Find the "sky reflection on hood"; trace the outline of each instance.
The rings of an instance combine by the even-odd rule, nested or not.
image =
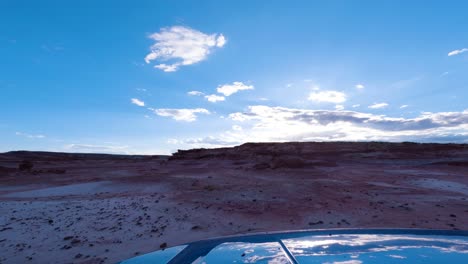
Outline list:
[[[215,241],[198,242],[181,247],[171,253],[175,256],[169,261],[167,251],[159,251],[125,261],[124,264],[151,263],[190,263],[199,264],[222,263],[259,263],[266,264],[309,263],[332,264],[395,263],[468,263],[468,237],[465,233],[446,235],[441,234],[435,235],[434,231],[427,230],[427,235],[396,233],[388,234],[382,233],[366,234],[361,231],[354,233],[333,233],[328,234],[322,233],[318,234],[308,233],[285,233],[269,235],[258,235],[215,240]],[[158,259],[158,252],[162,255]]]

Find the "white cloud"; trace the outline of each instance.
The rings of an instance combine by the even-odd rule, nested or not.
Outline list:
[[[352,111],[313,110],[303,109],[294,109],[282,107],[273,107],[259,105],[255,106],[249,106],[248,111],[244,113],[239,112],[230,114],[229,117],[235,121],[258,121],[270,123],[285,122],[283,123],[297,122],[314,126],[319,124],[325,126],[337,123],[346,123],[356,125],[361,125],[367,128],[371,128],[383,130],[398,131],[421,130],[431,129],[443,127],[456,127],[462,125],[468,125],[468,110],[461,112],[448,112],[432,113],[428,112],[422,113],[420,117],[414,118],[397,118],[387,117],[383,115],[377,115]]]
[[[359,89],[363,89],[366,87],[362,84],[357,84],[356,83],[355,88]]]
[[[219,47],[223,47],[226,43],[227,41],[225,37],[223,36],[225,35],[220,34],[217,38],[216,42],[216,46]]]
[[[198,108],[194,109],[153,109],[154,113],[157,115],[165,117],[170,117],[174,119],[174,120],[181,121],[191,122],[196,120],[197,119],[197,115],[195,114],[209,114],[211,113],[207,110],[202,108]]]
[[[164,71],[165,72],[175,72],[177,70],[179,65],[177,64],[168,65],[163,63],[161,64],[156,65],[153,67]]]
[[[468,48],[462,48],[464,49],[454,50],[448,53],[448,56],[452,56],[460,54],[468,51]]]
[[[209,102],[213,102],[224,101],[225,99],[225,97],[224,96],[220,96],[215,94],[210,94],[212,95],[206,95],[205,97]]]
[[[401,109],[407,108],[409,105],[401,105],[400,108]]]
[[[344,110],[344,106],[342,105],[335,105],[335,109],[338,110]]]
[[[145,103],[142,101],[136,98],[132,98],[131,101],[131,103],[141,107],[145,106]]]
[[[261,101],[267,101],[270,99],[263,97],[262,97],[257,100]]]
[[[150,52],[145,58],[146,63],[149,63],[154,60],[167,63],[161,63],[153,66],[166,72],[172,72],[177,70],[181,66],[194,64],[206,59],[209,54],[216,48],[222,48],[226,43],[226,38],[221,34],[206,34],[191,28],[180,26],[174,26],[167,28],[163,28],[158,32],[152,34],[148,37],[152,39],[156,42],[150,47]]]
[[[187,94],[191,96],[199,96],[204,95],[204,93],[199,91],[189,91]]]
[[[384,103],[375,103],[369,106],[368,107],[368,108],[375,109],[379,109],[384,108],[388,106],[388,104],[383,102]]]
[[[354,108],[359,107],[361,105],[359,104],[355,104],[351,106]]]
[[[318,92],[313,92],[309,94],[308,100],[319,102],[339,103],[342,103],[346,101],[346,94],[342,92],[334,91],[320,91]]]
[[[234,128],[219,134],[193,139],[180,140],[180,143],[192,147],[207,147],[232,146],[248,142],[274,142],[297,141],[407,141],[430,142],[468,142],[468,110],[460,112],[423,113],[419,116],[414,118],[388,117],[384,115],[378,115],[353,111],[319,110],[297,109],[281,107],[273,107],[261,105],[248,106],[247,111],[231,113],[228,118],[237,122],[242,122],[242,130]]]
[[[38,135],[31,134],[20,132],[16,132],[15,135],[24,137],[32,139],[42,139],[46,137],[45,135],[37,134]]]
[[[242,90],[253,90],[255,86],[251,85],[247,85],[242,82],[234,82],[231,84],[227,84],[221,85],[217,87],[217,92],[222,94],[225,96],[229,96]]]

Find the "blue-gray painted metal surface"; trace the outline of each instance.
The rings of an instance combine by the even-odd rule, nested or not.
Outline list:
[[[199,241],[184,245],[154,252],[124,261],[123,264],[144,264],[155,263],[182,264],[192,263],[196,264],[207,263],[301,263],[336,263],[347,264],[402,263],[468,263],[468,231],[452,230],[396,229],[332,229],[330,230],[306,230],[287,232],[264,233],[249,235],[224,237]]]

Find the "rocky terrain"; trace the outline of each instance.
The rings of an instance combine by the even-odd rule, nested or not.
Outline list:
[[[332,228],[363,228],[372,227],[397,228],[468,229],[468,145],[455,144],[369,143],[330,142],[326,143],[249,143],[233,148],[181,150],[171,156],[138,156],[33,152],[11,152],[0,154],[0,256],[0,263],[112,263],[162,248],[209,237],[269,231]]]

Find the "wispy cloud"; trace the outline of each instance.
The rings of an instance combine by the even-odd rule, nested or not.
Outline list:
[[[153,109],[154,113],[157,115],[165,117],[170,117],[178,121],[192,122],[196,120],[197,119],[197,115],[195,114],[209,114],[211,113],[207,110],[203,108],[187,109],[169,109],[165,108],[167,109]]]
[[[168,64],[170,65],[166,64],[163,63],[161,64],[156,65],[153,67],[164,71],[165,72],[173,72],[177,70],[179,66],[178,64]]]
[[[384,108],[388,106],[388,103],[383,102],[381,103],[375,103],[369,106],[368,107],[368,108],[375,109],[379,109]]]
[[[145,103],[142,101],[136,98],[132,98],[131,101],[131,103],[141,107],[145,106]]]
[[[400,108],[401,109],[407,108],[409,105],[401,105]]]
[[[84,144],[70,144],[63,146],[66,151],[90,153],[103,153],[122,154],[127,154],[128,152],[128,146],[114,145],[104,145]]]
[[[205,97],[209,102],[213,102],[224,101],[225,99],[225,97],[224,96],[220,96],[215,94],[210,94],[212,95],[206,95]]]
[[[362,84],[357,84],[356,83],[355,88],[359,89],[363,89],[366,87]]]
[[[319,102],[338,103],[342,103],[346,101],[346,94],[342,92],[336,91],[319,91],[317,92],[313,92],[309,94],[308,100],[313,101]]]
[[[191,28],[180,26],[174,26],[167,28],[163,28],[158,32],[152,34],[148,37],[152,39],[156,42],[150,47],[151,51],[145,58],[146,63],[150,63],[151,61],[168,62],[166,63],[161,63],[154,66],[155,68],[160,69],[166,72],[172,72],[178,70],[179,66],[191,65],[199,62],[205,60],[210,53],[216,48],[222,48],[226,43],[226,38],[221,34],[206,34]]]
[[[204,95],[204,93],[199,91],[189,91],[187,94],[191,96],[200,96]]]
[[[423,76],[417,76],[412,78],[400,80],[395,82],[391,84],[390,85],[391,88],[402,89],[408,88],[413,86],[417,84],[419,81],[423,80]]]
[[[20,132],[16,132],[15,135],[28,138],[33,139],[41,139],[46,137],[45,135],[37,134],[31,134]]]
[[[255,86],[251,85],[247,85],[242,82],[234,82],[231,84],[227,84],[221,85],[217,87],[217,92],[222,94],[225,96],[229,96],[242,90],[253,90]]]
[[[335,105],[335,109],[338,110],[344,110],[344,106],[342,105]]]
[[[206,136],[208,137],[193,138],[178,140],[176,138],[176,142],[173,138],[172,141],[176,144],[182,144],[191,146],[196,148],[197,147],[201,147],[205,146],[214,147],[233,146],[238,144],[238,142],[236,141],[227,141],[226,139],[215,137],[217,136]]]
[[[468,51],[468,48],[461,48],[463,49],[454,50],[448,53],[448,56],[454,56]]]
[[[354,108],[359,107],[361,105],[359,104],[355,104],[351,106]]]

